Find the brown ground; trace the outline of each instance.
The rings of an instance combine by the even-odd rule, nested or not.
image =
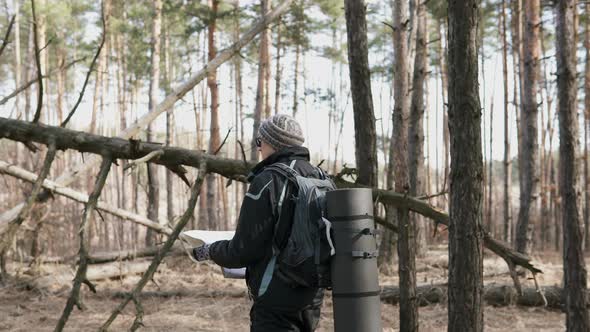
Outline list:
[[[186,292],[184,296],[162,297],[141,297],[145,313],[144,320],[145,327],[140,331],[247,331],[250,305],[243,281],[224,279],[215,265],[195,264],[185,258],[168,258],[155,275],[155,283],[149,283],[145,291]],[[66,285],[57,284],[46,290],[26,290],[19,286],[15,280],[0,290],[0,331],[53,331],[62,311],[69,292]],[[565,331],[564,315],[559,311],[536,307],[499,307],[485,306],[485,331]],[[84,289],[84,299],[87,309],[84,313],[74,308],[66,327],[67,331],[95,331],[106,319],[112,310],[121,300],[115,297],[118,291],[131,289],[139,279],[138,275],[118,280],[108,280],[97,282],[98,294],[93,294]],[[445,282],[447,261],[444,247],[430,249],[428,256],[418,262],[418,284]],[[445,331],[447,320],[446,304],[438,304],[420,308],[420,331]],[[486,282],[510,283],[505,264],[494,256],[486,256],[484,271]],[[552,262],[559,262],[557,254],[544,254],[544,263],[539,265],[546,273],[538,279],[541,285],[554,285],[561,279],[561,266]],[[382,303],[382,316],[384,331],[397,331],[399,327],[397,306]],[[134,307],[132,302],[113,324],[111,331],[126,331],[131,325],[135,317]],[[333,331],[331,297],[327,296],[318,331]],[[391,276],[381,275],[380,280],[381,285],[397,285],[397,272]],[[12,274],[21,271],[17,265],[8,265]],[[522,280],[525,286],[533,287],[533,280]],[[51,271],[52,267],[44,266],[44,270]]]

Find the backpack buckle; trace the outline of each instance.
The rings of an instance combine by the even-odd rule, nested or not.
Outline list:
[[[369,252],[365,251],[352,251],[352,257],[356,258],[369,259],[378,257],[378,252],[376,251]]]

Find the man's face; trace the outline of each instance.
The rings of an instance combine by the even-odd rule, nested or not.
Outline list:
[[[259,138],[258,140],[259,144],[257,144],[258,146],[258,150],[261,154],[262,160],[266,159],[268,157],[277,151],[270,145],[264,141]]]

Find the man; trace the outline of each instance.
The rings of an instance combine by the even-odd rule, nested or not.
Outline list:
[[[319,170],[309,163],[309,150],[302,146],[304,139],[301,128],[294,118],[282,113],[271,117],[261,124],[256,142],[263,160],[254,167],[248,178],[250,185],[242,204],[235,234],[232,240],[217,242],[193,249],[194,257],[200,261],[210,259],[221,266],[231,268],[246,267],[246,282],[254,303],[250,311],[251,331],[314,331],[318,323],[323,296],[323,289],[297,286],[281,274],[273,256],[273,242],[279,250],[285,247],[291,230],[294,212],[294,198],[297,188],[280,173],[265,168],[276,163],[282,163],[290,166],[302,176],[320,178]]]

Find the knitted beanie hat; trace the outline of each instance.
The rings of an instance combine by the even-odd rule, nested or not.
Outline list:
[[[305,139],[304,139],[301,127],[297,121],[291,116],[284,114],[276,114],[263,121],[259,128],[259,138],[270,145],[277,151],[292,146],[300,146],[304,143]]]

